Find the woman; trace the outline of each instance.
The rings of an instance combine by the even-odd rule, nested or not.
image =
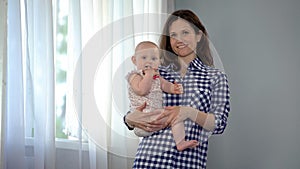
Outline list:
[[[208,143],[208,137],[212,134],[221,134],[225,129],[230,108],[229,103],[229,89],[226,75],[213,67],[213,61],[210,50],[208,37],[206,29],[195,14],[189,10],[179,10],[172,13],[166,21],[160,41],[160,47],[163,51],[162,57],[164,66],[160,68],[160,73],[166,80],[179,83],[183,85],[184,93],[180,95],[168,94],[164,93],[164,101],[165,111],[154,121],[147,121],[160,112],[155,112],[146,114],[139,112],[132,112],[127,114],[124,118],[125,123],[130,127],[136,126],[148,131],[156,131],[153,135],[143,138],[139,145],[133,167],[134,168],[206,168]],[[186,140],[198,140],[200,144],[196,148],[191,148],[181,152],[177,151],[175,144],[172,138],[172,134],[169,126],[184,121],[186,132]],[[139,111],[144,107],[141,107]]]

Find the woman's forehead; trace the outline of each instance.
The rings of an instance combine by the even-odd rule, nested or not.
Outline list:
[[[181,19],[178,19],[176,20],[170,24],[169,28],[169,32],[180,30],[185,29],[192,29],[192,28],[189,22],[185,20]]]

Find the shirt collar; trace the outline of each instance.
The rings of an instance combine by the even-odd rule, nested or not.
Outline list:
[[[196,57],[190,64],[189,68],[190,66],[190,68],[203,69],[205,66],[200,59],[201,58]]]
[[[200,59],[200,58],[197,57],[189,64],[188,69],[203,69],[205,66]],[[171,64],[167,66],[159,66],[159,69],[162,70],[167,71],[174,70],[174,67],[176,67],[175,64]]]

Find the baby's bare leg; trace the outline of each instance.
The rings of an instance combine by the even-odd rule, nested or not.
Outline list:
[[[185,134],[184,123],[182,122],[178,123],[177,123],[173,126],[172,127],[172,131],[174,139],[176,144],[177,150],[182,151],[188,148],[193,148],[197,146],[199,144],[197,140],[192,140],[186,141],[185,138]]]

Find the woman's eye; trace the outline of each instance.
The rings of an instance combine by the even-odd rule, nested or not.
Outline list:
[[[147,56],[142,56],[142,60],[143,58],[145,61],[146,57]]]
[[[175,33],[171,33],[170,36],[172,38],[176,37],[176,34]]]
[[[189,32],[187,31],[183,31],[184,36],[185,35],[189,34]]]

